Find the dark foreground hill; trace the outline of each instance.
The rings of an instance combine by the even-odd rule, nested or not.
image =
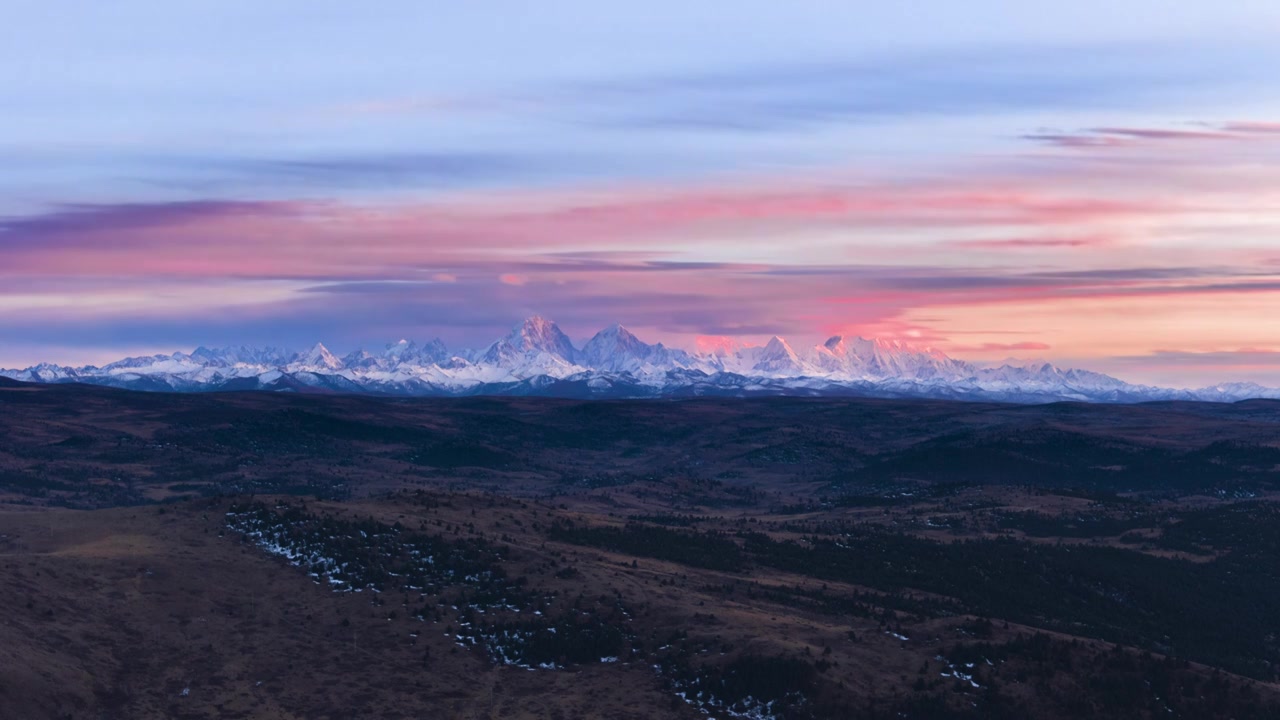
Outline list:
[[[16,717],[503,717],[777,717],[781,718],[1276,717],[1280,711],[1280,510],[1280,403],[1021,406],[930,401],[804,399],[587,402],[527,398],[424,400],[244,394],[173,395],[6,383],[0,391],[0,602],[9,610],[0,629],[0,705]]]

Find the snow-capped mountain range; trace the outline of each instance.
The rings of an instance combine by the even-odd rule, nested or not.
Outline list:
[[[1035,403],[1068,400],[1121,403],[1160,400],[1236,401],[1251,398],[1280,398],[1280,390],[1249,383],[1233,383],[1198,389],[1177,389],[1131,384],[1097,372],[1061,368],[1042,362],[985,367],[956,359],[936,350],[915,348],[899,342],[836,336],[814,347],[797,351],[779,336],[762,346],[734,346],[700,354],[644,342],[618,324],[597,333],[579,348],[553,322],[533,316],[484,349],[451,351],[438,338],[422,345],[402,339],[377,352],[360,350],[338,358],[320,343],[299,353],[272,348],[229,347],[125,359],[102,366],[67,367],[45,363],[21,370],[0,370],[0,376],[37,383],[85,383],[143,390],[186,392],[228,390],[325,391],[411,396],[470,395],[547,395],[577,397],[672,397],[777,395],[810,396],[832,395],[966,399]]]

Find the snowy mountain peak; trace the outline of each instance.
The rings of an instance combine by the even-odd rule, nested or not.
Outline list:
[[[650,346],[639,340],[635,335],[619,324],[614,324],[596,333],[582,348],[582,353],[589,363],[592,358],[602,358],[619,353],[638,354],[645,354]]]
[[[491,365],[510,361],[518,357],[542,353],[570,364],[573,363],[577,352],[569,339],[555,323],[538,316],[531,316],[515,327],[507,336],[491,345],[480,358]]]
[[[911,350],[898,342],[878,339],[869,339],[859,336],[852,337],[840,336],[834,336],[826,341],[823,346],[834,356],[840,358],[857,358],[865,361],[875,357],[877,353],[891,354]]]
[[[351,369],[361,369],[365,370],[378,367],[380,362],[378,357],[362,349],[348,354],[341,359],[343,367]]]
[[[519,324],[501,340],[493,346],[506,346],[518,352],[546,352],[550,355],[555,355],[569,361],[576,352],[573,344],[555,323],[538,315],[534,315]]]
[[[509,337],[518,338],[531,347],[546,348],[568,340],[557,324],[540,316],[531,316],[514,328]]]
[[[594,337],[600,337],[619,338],[629,342],[639,342],[635,335],[619,323],[614,323],[599,331]]]
[[[190,357],[208,362],[224,362],[225,358],[224,354],[204,346],[198,346],[190,355]]]
[[[576,355],[579,364],[593,369],[642,375],[664,372],[668,370],[688,368],[693,360],[683,351],[666,349],[662,344],[650,345],[642,341],[621,325],[615,324],[600,331],[589,340]]]
[[[1044,361],[1011,361],[994,367],[956,360],[935,349],[912,347],[908,342],[836,335],[800,353],[777,335],[762,346],[721,339],[699,343],[700,355],[647,343],[620,325],[606,327],[577,349],[555,323],[535,315],[483,350],[451,353],[438,338],[422,345],[406,339],[388,345],[380,352],[355,351],[339,360],[321,343],[299,353],[234,346],[127,358],[102,366],[65,367],[44,363],[22,370],[0,370],[0,375],[22,381],[46,383],[79,382],[148,390],[199,391],[224,388],[299,389],[414,395],[440,395],[477,393],[530,394],[580,393],[589,396],[643,397],[753,394],[858,395],[1039,402],[1066,400],[1133,402],[1156,400],[1234,401],[1249,398],[1280,398],[1280,391],[1250,383],[1224,383],[1195,391],[1134,385],[1093,371],[1060,368]]]
[[[342,362],[327,349],[323,344],[318,342],[310,349],[297,355],[291,364],[300,368],[311,368],[337,370],[343,367]]]
[[[420,348],[415,342],[404,339],[402,339],[394,343],[388,344],[385,348],[382,354],[383,359],[388,363],[392,365],[404,362],[412,362],[416,360],[420,354]]]
[[[763,352],[767,355],[785,355],[791,357],[796,357],[794,352],[787,341],[775,335],[766,344]]]
[[[786,341],[774,335],[757,355],[752,370],[769,374],[784,374],[801,376],[809,374],[809,370]]]
[[[438,360],[448,359],[449,355],[448,349],[444,342],[437,337],[428,342],[419,349],[422,355]]]

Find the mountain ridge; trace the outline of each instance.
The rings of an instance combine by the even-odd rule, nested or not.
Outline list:
[[[1036,403],[1070,400],[1113,404],[1163,400],[1235,401],[1255,398],[1280,399],[1280,390],[1251,383],[1222,383],[1199,389],[1166,388],[1129,383],[1088,369],[1061,368],[1044,361],[986,367],[950,357],[935,348],[916,348],[899,341],[835,336],[800,353],[777,335],[762,346],[740,346],[699,353],[644,342],[620,324],[609,325],[577,348],[555,322],[533,315],[481,350],[450,351],[439,338],[423,344],[401,339],[376,352],[360,349],[339,358],[320,343],[300,352],[238,346],[126,358],[101,366],[70,367],[45,362],[20,370],[0,370],[0,377],[39,383],[77,382],[130,389],[187,392],[245,390],[337,392],[413,396],[470,395],[552,395],[574,397],[668,397],[764,395],[914,397]]]

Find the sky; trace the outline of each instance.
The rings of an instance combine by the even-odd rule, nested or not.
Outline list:
[[[616,321],[646,340],[684,347],[783,336],[799,347],[836,334],[903,340],[977,362],[1037,357],[1137,381],[1189,387],[1242,379],[1280,386],[1280,83],[1280,4],[1272,0],[1078,0],[1072,3],[1004,0],[651,2],[245,2],[6,0],[0,25],[0,367],[105,362],[124,356],[233,344],[306,347],[320,340],[336,352],[439,336],[452,347],[484,345],[530,314],[553,318],[578,342]]]

